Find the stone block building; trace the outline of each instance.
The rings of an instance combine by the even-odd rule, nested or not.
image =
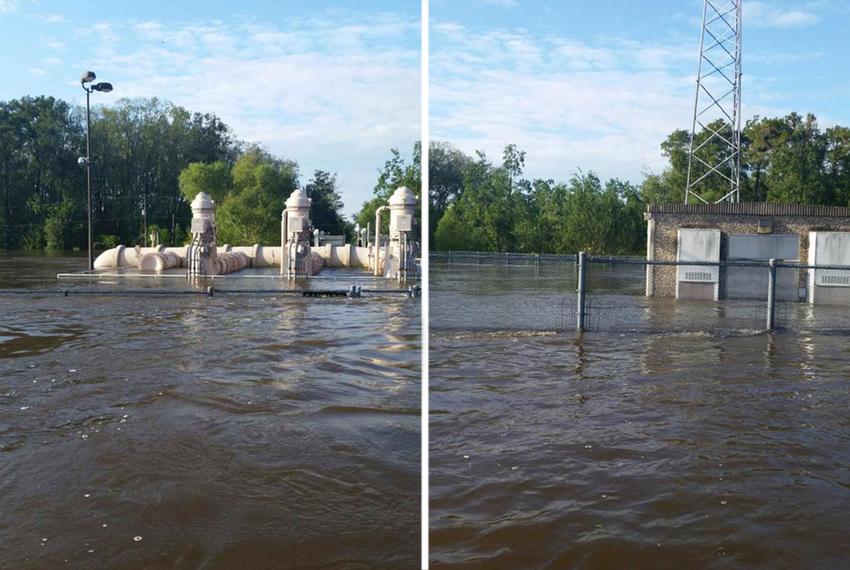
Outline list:
[[[850,207],[765,203],[722,203],[718,204],[666,204],[649,206],[645,215],[647,222],[647,260],[680,260],[721,262],[726,261],[746,261],[765,262],[772,258],[805,264],[816,258],[818,263],[843,264],[841,251],[848,249],[846,259],[850,261]],[[689,280],[681,267],[665,266],[647,266],[647,296],[691,298],[759,298],[764,296],[767,285],[767,272],[762,268],[722,268],[718,271],[691,271],[686,274],[694,277]],[[799,300],[807,298],[813,286],[811,271],[782,268],[778,274],[777,297],[786,300]],[[810,252],[810,235],[831,238],[831,254]],[[711,244],[719,231],[719,248],[706,249],[704,254],[692,253],[702,243]],[[850,286],[844,295],[850,298]]]

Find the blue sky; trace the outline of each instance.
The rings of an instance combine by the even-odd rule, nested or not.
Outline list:
[[[395,146],[407,157],[420,136],[420,5],[418,0],[312,0],[284,1],[261,0],[185,2],[150,0],[143,2],[32,0],[0,0],[0,73],[6,79],[0,83],[0,100],[45,94],[85,104],[78,77],[89,68],[116,87],[111,95],[95,94],[94,99],[105,104],[122,97],[159,97],[194,111],[215,113],[231,126],[238,138],[265,145],[270,151],[300,163],[302,185],[315,169],[336,171],[347,214],[355,213],[370,196],[379,170]]]
[[[675,128],[691,128],[703,0],[431,0],[431,134],[434,139],[450,141],[466,152],[483,149],[491,159],[499,160],[503,146],[512,142],[527,151],[527,176],[566,180],[579,169],[596,171],[602,178],[617,177],[639,183],[646,172],[659,172],[667,165],[659,149],[660,142]],[[743,63],[743,116],[778,116],[792,111],[816,113],[823,127],[839,124],[850,126],[850,43],[850,2],[843,0],[744,0]]]
[[[77,78],[88,68],[117,87],[112,94],[96,98],[106,103],[119,97],[157,96],[196,111],[217,113],[244,140],[262,143],[274,153],[299,161],[303,183],[317,167],[337,172],[347,213],[354,213],[370,195],[378,170],[394,146],[407,154],[419,135],[419,2],[415,0],[304,0],[281,2],[263,0],[188,2],[119,2],[100,0],[71,4],[57,0],[0,0],[0,72],[0,99],[48,93],[80,104],[84,99]],[[431,134],[470,153],[479,148],[497,160],[505,144],[515,143],[528,152],[527,175],[565,180],[579,169],[640,183],[645,172],[658,172],[666,166],[658,145],[672,129],[690,127],[702,0],[431,0]],[[745,0],[743,117],[781,115],[792,111],[816,113],[823,126],[850,123],[850,62],[845,30],[850,28],[850,2],[843,0]]]

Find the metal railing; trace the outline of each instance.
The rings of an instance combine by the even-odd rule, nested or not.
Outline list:
[[[702,262],[654,261],[633,257],[466,252],[435,252],[430,255],[430,321],[433,330],[669,332],[754,333],[780,328],[819,330],[850,330],[850,266],[816,266],[780,260],[739,260],[714,263]]]
[[[67,297],[72,296],[95,296],[99,297],[116,296],[195,296],[212,297],[218,295],[243,295],[320,298],[329,297],[343,297],[360,298],[366,296],[400,295],[411,298],[420,297],[422,288],[417,284],[402,288],[378,288],[353,285],[346,288],[316,288],[266,289],[250,288],[222,289],[211,286],[184,289],[167,287],[161,288],[84,288],[80,287],[62,288],[0,288],[0,297],[9,296],[23,296],[34,297],[56,295]]]

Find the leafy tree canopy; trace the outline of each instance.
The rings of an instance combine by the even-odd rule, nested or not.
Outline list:
[[[321,170],[316,170],[312,178],[304,188],[312,201],[311,206],[311,219],[314,226],[323,232],[334,235],[343,235],[350,237],[353,230],[353,224],[345,220],[341,212],[344,204],[340,195],[337,190],[336,174],[332,174]]]
[[[422,197],[421,186],[421,143],[415,142],[410,162],[402,157],[399,149],[391,149],[391,158],[386,161],[383,168],[379,171],[377,183],[373,190],[373,198],[365,202],[355,217],[355,221],[365,228],[370,224],[374,233],[375,214],[378,208],[386,204],[393,192],[400,186],[406,186],[414,192],[420,205]],[[387,233],[389,229],[389,216],[385,215],[382,220],[382,233]],[[416,233],[420,224],[420,208],[416,208],[414,231]]]
[[[647,173],[639,187],[616,179],[604,182],[594,173],[578,173],[566,183],[522,177],[526,155],[512,144],[505,148],[501,162],[495,165],[480,152],[470,157],[444,142],[432,142],[430,148],[432,248],[443,249],[574,253],[581,250],[603,254],[644,253],[645,233],[644,213],[647,204],[682,203],[687,182],[691,132],[676,129],[659,145],[669,164],[660,174]],[[742,200],[850,206],[850,128],[837,126],[822,131],[813,115],[790,114],[779,118],[752,118],[742,131],[741,182]],[[731,137],[731,126],[719,120],[696,134],[692,143],[705,163],[718,163],[726,151],[711,132]],[[691,180],[700,180],[696,190],[709,201],[719,199],[729,191],[729,181],[718,174],[708,174],[708,168],[697,161],[692,165]]]
[[[261,147],[240,142],[220,119],[210,114],[195,113],[157,98],[120,99],[110,105],[92,108],[92,175],[94,234],[97,247],[144,243],[143,227],[158,235],[162,245],[177,245],[186,241],[191,214],[189,204],[198,192],[207,192],[217,204],[219,239],[222,243],[279,243],[280,214],[289,195],[300,183],[297,163],[273,155]],[[85,154],[85,110],[49,96],[0,101],[0,249],[85,249],[87,238],[85,169],[77,165],[77,158]],[[314,225],[329,233],[348,233],[349,223],[343,219],[335,175],[319,169],[305,187],[313,200]],[[397,185],[406,184],[418,192],[420,161],[417,145],[410,163],[396,151],[379,172],[375,193],[386,199]]]

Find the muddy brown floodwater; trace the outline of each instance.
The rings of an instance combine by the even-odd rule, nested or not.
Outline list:
[[[32,293],[0,296],[0,568],[410,568],[419,564],[419,464],[420,302],[399,295],[356,299],[311,299],[253,295],[179,296],[60,296],[39,292],[39,288],[75,287],[55,280],[57,272],[80,269],[84,258],[0,257],[0,287],[30,288]],[[352,275],[342,272],[335,284],[346,289]],[[182,280],[146,287],[186,287]],[[103,283],[94,286],[110,291],[127,285]]]
[[[431,568],[648,568],[802,568],[850,568],[850,335],[838,331],[818,333],[787,332],[732,338],[695,334],[648,334],[524,335],[434,333],[431,342]]]

